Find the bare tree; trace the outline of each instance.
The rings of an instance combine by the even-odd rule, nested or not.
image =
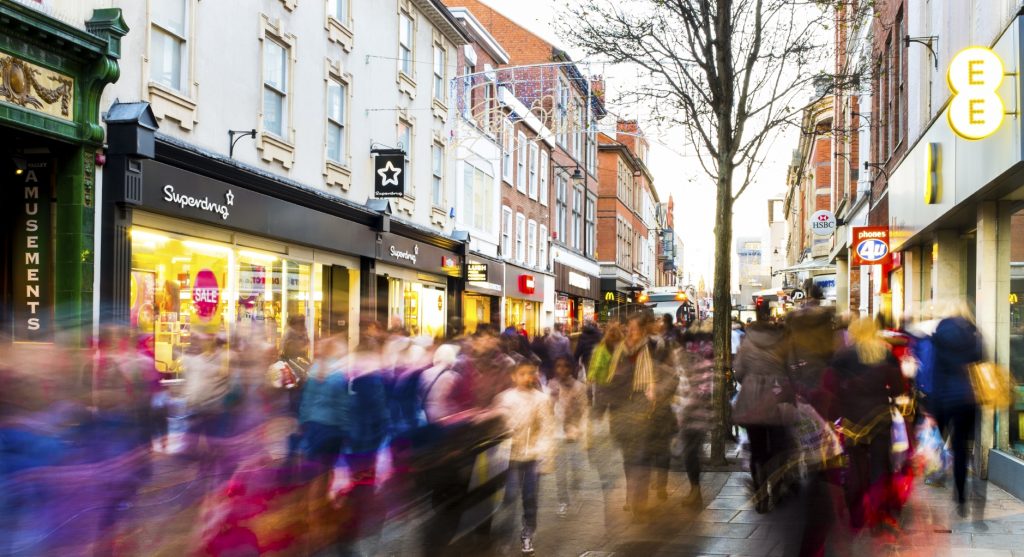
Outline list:
[[[570,7],[558,30],[586,54],[617,63],[630,63],[642,69],[645,78],[623,94],[647,106],[658,124],[682,127],[703,170],[717,185],[713,300],[715,361],[714,400],[716,426],[712,432],[712,460],[723,464],[727,405],[725,387],[731,352],[731,256],[733,204],[754,181],[778,129],[797,120],[821,74],[823,60],[832,53],[825,48],[830,13],[825,2],[810,0],[583,0]]]

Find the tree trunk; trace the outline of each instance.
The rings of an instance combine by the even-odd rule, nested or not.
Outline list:
[[[714,309],[713,332],[713,341],[715,356],[715,369],[713,385],[713,408],[714,424],[711,434],[711,462],[714,466],[727,464],[725,453],[725,441],[728,425],[728,402],[726,388],[726,375],[731,365],[731,257],[733,202],[732,189],[733,167],[727,163],[720,167],[720,174],[717,186],[713,303]]]

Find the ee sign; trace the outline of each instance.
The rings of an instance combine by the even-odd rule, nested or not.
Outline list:
[[[1005,74],[1003,62],[991,49],[983,47],[968,47],[955,55],[950,64],[947,73],[947,82],[953,94],[947,113],[947,119],[951,128],[958,136],[970,140],[977,140],[985,138],[996,132],[1002,123],[1006,113],[1003,101],[997,92]]]
[[[810,227],[814,235],[827,237],[833,235],[836,229],[836,220],[834,214],[830,211],[825,210],[815,211],[811,218]]]
[[[891,255],[889,251],[889,229],[885,226],[874,226],[872,227],[854,227],[852,232],[853,238],[851,261],[851,266],[874,265],[888,265],[891,261]]]

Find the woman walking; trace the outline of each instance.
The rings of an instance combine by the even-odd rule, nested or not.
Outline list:
[[[645,514],[650,484],[650,471],[645,463],[648,419],[653,408],[655,375],[643,315],[635,314],[629,317],[624,341],[617,347],[612,357],[606,386],[604,390],[610,414],[610,433],[622,454],[626,479],[627,499],[626,509],[633,512],[634,520],[640,520]]]

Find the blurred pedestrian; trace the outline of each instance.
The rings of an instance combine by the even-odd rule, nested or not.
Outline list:
[[[791,445],[781,404],[795,403],[793,388],[787,372],[785,332],[782,327],[760,319],[747,327],[746,336],[733,363],[736,378],[740,386],[732,412],[733,422],[745,428],[748,436],[750,454],[749,467],[756,499],[755,504],[757,510],[762,512],[771,507],[769,482],[774,472],[782,467]]]
[[[953,470],[958,514],[967,516],[965,488],[967,471],[968,448],[973,437],[978,407],[971,381],[968,366],[982,360],[981,338],[967,311],[961,310],[939,322],[932,337],[934,348],[934,385],[928,400],[928,409],[933,415],[943,437],[949,437],[953,458]]]
[[[683,334],[683,346],[681,367],[683,372],[681,425],[684,465],[690,485],[690,490],[683,500],[683,506],[700,507],[703,501],[700,489],[701,459],[705,439],[713,424],[712,393],[714,369],[714,348],[712,336],[713,319],[706,319],[695,323]]]
[[[869,318],[859,318],[850,323],[848,330],[852,345],[837,352],[826,382],[827,388],[835,394],[837,415],[840,421],[848,463],[845,479],[845,490],[852,528],[858,529],[877,525],[895,511],[889,494],[892,470],[892,399],[904,393],[903,381],[898,362],[881,336],[874,320]]]
[[[644,315],[634,314],[628,318],[625,337],[616,349],[612,357],[607,384],[603,390],[610,413],[610,432],[622,455],[626,480],[627,500],[625,510],[633,512],[634,521],[645,518],[650,485],[650,471],[646,462],[646,452],[648,419],[653,408],[655,377],[654,365],[649,348]]]
[[[592,355],[597,346],[602,341],[602,334],[596,323],[589,319],[584,325],[577,341],[576,347],[573,353],[573,360],[575,364],[573,368],[574,374],[577,368],[583,367],[585,374],[586,370],[590,363]]]
[[[650,416],[645,449],[645,460],[654,473],[653,487],[659,500],[668,500],[667,488],[671,459],[671,448],[672,440],[679,431],[679,420],[673,408],[679,389],[680,377],[676,355],[681,346],[672,332],[671,316],[665,315],[667,319],[658,321],[651,319],[649,323],[650,338],[648,342],[654,368],[654,390],[653,405]]]
[[[537,367],[529,362],[521,362],[514,367],[512,373],[513,387],[500,393],[495,399],[495,407],[505,414],[508,426],[512,433],[512,441],[509,470],[509,483],[506,493],[506,500],[510,500],[517,495],[521,497],[523,509],[522,530],[520,535],[522,552],[528,554],[535,552],[533,539],[537,526],[538,484],[542,465],[551,466],[555,422],[548,396],[534,387],[537,380]]]
[[[558,515],[564,517],[567,513],[570,502],[570,474],[572,477],[571,488],[574,493],[579,489],[582,473],[584,445],[587,441],[587,430],[589,423],[589,407],[586,386],[574,376],[574,361],[564,356],[555,362],[555,375],[553,380],[548,383],[548,390],[551,401],[555,423],[555,434],[557,454],[555,465],[557,491],[559,504]]]

